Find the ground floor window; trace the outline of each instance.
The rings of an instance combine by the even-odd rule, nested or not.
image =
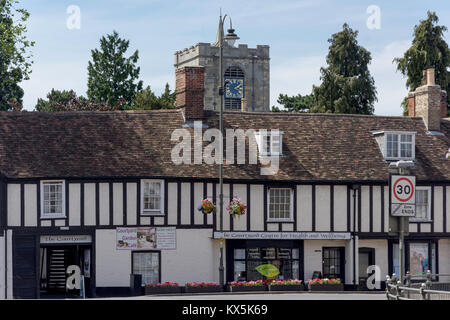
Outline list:
[[[145,252],[132,252],[132,270],[133,274],[138,274],[142,275],[142,284],[159,283],[160,281],[160,252],[151,252],[147,251]]]
[[[322,251],[323,263],[322,269],[324,278],[335,279],[339,279],[344,280],[344,266],[345,268],[344,252],[345,248],[341,247],[330,248],[324,247]]]
[[[436,273],[436,268],[437,264],[436,257],[437,246],[435,241],[408,241],[405,245],[405,271],[409,271],[411,275],[425,275],[429,269],[432,273]],[[396,275],[400,274],[399,243],[392,243],[392,270]]]
[[[257,266],[264,264],[271,264],[278,268],[280,273],[276,279],[302,279],[301,265],[301,252],[299,247],[294,247],[293,242],[289,241],[285,243],[275,241],[264,243],[264,242],[240,241],[240,244],[235,246],[233,244],[231,247],[230,257],[232,261],[232,273],[228,276],[231,281],[238,281],[263,280],[264,278],[256,269]]]

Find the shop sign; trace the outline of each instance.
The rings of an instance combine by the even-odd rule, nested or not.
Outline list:
[[[43,244],[72,244],[87,243],[91,243],[92,239],[91,235],[43,235],[41,236],[40,237],[40,243]]]
[[[344,232],[214,232],[214,239],[218,239],[222,238],[229,239],[256,239],[279,240],[346,240],[350,239],[350,233]]]
[[[116,229],[116,250],[152,250],[176,249],[176,227],[149,227],[127,228],[122,228],[120,227]]]

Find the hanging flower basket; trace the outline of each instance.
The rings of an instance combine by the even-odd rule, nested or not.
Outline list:
[[[205,214],[209,214],[215,212],[216,212],[216,207],[212,201],[208,198],[201,200],[202,204],[200,206],[199,204],[198,210]]]
[[[447,154],[446,155],[446,159],[449,159],[450,157],[450,149],[449,147]]]
[[[240,200],[242,199],[234,198],[233,199],[230,203],[226,208],[229,214],[233,216],[234,219],[237,215],[239,218],[240,216],[245,214],[246,212],[247,206]]]

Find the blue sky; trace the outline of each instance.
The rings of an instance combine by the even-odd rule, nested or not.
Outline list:
[[[201,42],[214,42],[217,30],[219,8],[230,15],[241,43],[248,44],[250,48],[260,44],[269,45],[271,54],[271,105],[275,104],[279,93],[296,94],[309,94],[313,84],[319,84],[320,67],[324,66],[329,44],[326,40],[346,22],[354,29],[359,30],[358,42],[372,53],[371,73],[374,77],[378,93],[378,101],[375,106],[375,113],[382,115],[401,115],[400,102],[407,93],[405,80],[392,63],[393,58],[401,56],[411,43],[414,25],[426,17],[427,10],[436,11],[440,19],[439,23],[450,27],[450,3],[446,1],[347,1],[315,0],[293,1],[277,0],[226,1],[212,0],[95,0],[20,0],[20,5],[30,12],[28,39],[35,41],[33,72],[30,79],[21,84],[25,91],[24,104],[26,109],[33,110],[38,97],[44,98],[51,89],[72,89],[81,95],[86,95],[87,69],[91,49],[98,47],[100,37],[115,30],[123,37],[130,40],[132,50],[138,49],[140,58],[138,63],[141,68],[141,79],[157,93],[162,91],[167,81],[174,88],[174,52]],[[68,29],[66,23],[69,16],[66,9],[71,5],[77,5],[81,11],[81,29]],[[369,17],[367,9],[371,4],[380,7],[381,29],[369,29],[366,24]],[[445,36],[448,43],[448,31]]]

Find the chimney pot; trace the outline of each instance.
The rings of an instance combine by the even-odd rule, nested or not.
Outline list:
[[[426,70],[427,78],[427,83],[425,83],[429,86],[434,86],[435,84],[435,70],[434,68],[430,68]]]

